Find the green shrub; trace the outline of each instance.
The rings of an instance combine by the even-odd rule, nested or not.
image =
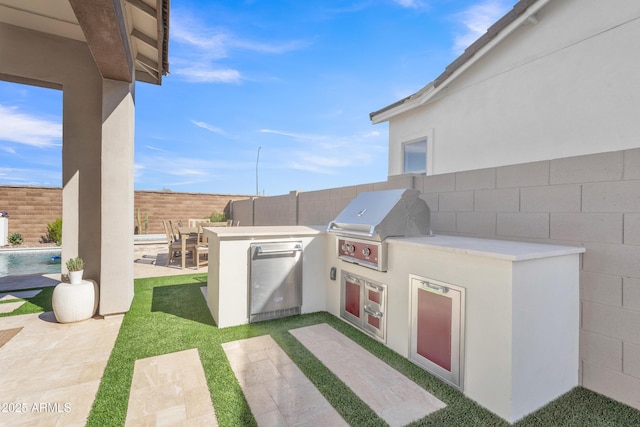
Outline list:
[[[55,242],[59,246],[62,242],[62,218],[58,218],[52,222],[47,225],[47,238],[48,242]]]
[[[223,213],[213,212],[210,217],[210,222],[223,222],[227,221],[227,218],[225,214]]]
[[[12,233],[9,237],[9,239],[8,240],[11,245],[19,245],[23,243],[23,238],[21,234],[19,233]]]
[[[68,271],[79,271],[84,269],[84,262],[82,258],[78,257],[74,258],[72,258],[68,260],[67,260],[66,264]]]

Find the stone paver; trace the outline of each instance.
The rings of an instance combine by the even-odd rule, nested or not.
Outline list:
[[[15,328],[0,330],[0,347],[1,347],[8,342],[23,329],[22,327],[19,327]]]
[[[125,426],[192,426],[197,425],[218,426],[204,372],[197,349],[191,349],[183,351],[137,360],[134,368]]]
[[[289,331],[326,366],[349,387],[377,414],[391,426],[402,426],[428,415],[446,406],[444,403],[327,324],[319,324]]]
[[[281,426],[330,426],[335,427],[348,425],[315,387],[269,335],[257,337],[226,343],[222,346],[243,391],[256,421],[260,427]]]
[[[47,312],[0,318],[0,329],[23,328],[0,348],[0,358],[2,369],[0,377],[0,403],[14,404],[4,412],[0,412],[0,426],[83,426],[91,409],[99,384],[122,321],[122,316],[114,316],[107,319],[92,318],[82,322],[67,324],[57,323],[52,312]]]
[[[0,314],[10,313],[12,312],[21,306],[26,302],[24,301],[14,301],[16,302],[12,302],[4,303],[0,304]]]

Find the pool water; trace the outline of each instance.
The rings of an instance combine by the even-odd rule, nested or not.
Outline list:
[[[12,275],[21,275],[41,273],[61,273],[61,266],[60,257],[61,253],[61,249],[48,249],[44,250],[36,250],[0,251],[0,277]]]

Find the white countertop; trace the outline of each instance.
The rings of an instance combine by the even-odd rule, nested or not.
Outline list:
[[[520,261],[583,253],[585,252],[585,247],[562,246],[556,245],[511,241],[440,235],[426,237],[406,238],[390,238],[386,240],[390,244],[400,244],[422,246],[455,253],[468,254],[514,261]]]
[[[245,239],[249,240],[255,238],[281,238],[307,236],[324,234],[326,227],[300,226],[242,226],[240,227],[204,227],[204,229],[216,234],[222,240],[236,240]]]
[[[584,247],[565,246],[514,241],[443,235],[433,235],[435,236],[390,238],[385,241],[392,245],[398,244],[425,247],[461,254],[467,254],[514,261],[520,261],[583,253],[586,251]],[[205,227],[204,229],[215,234],[222,240],[251,240],[269,238],[284,238],[320,235],[326,233],[326,227],[322,226],[244,226],[240,227]]]

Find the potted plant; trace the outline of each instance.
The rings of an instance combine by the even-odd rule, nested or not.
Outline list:
[[[84,262],[82,258],[76,257],[77,258],[72,258],[67,261],[66,264],[69,274],[69,280],[71,284],[79,284],[82,282],[82,278],[84,266]]]
[[[66,261],[66,266],[68,270],[69,283],[63,282],[57,284],[54,289],[52,297],[52,308],[57,321],[61,323],[69,323],[81,321],[91,318],[95,314],[99,304],[99,288],[97,282],[90,279],[82,280],[82,276],[84,265],[83,259],[79,257],[75,257]]]

